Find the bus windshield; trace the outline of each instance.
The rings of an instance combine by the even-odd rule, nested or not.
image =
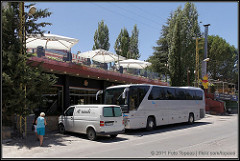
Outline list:
[[[123,96],[125,88],[114,88],[112,89],[107,89],[105,92],[104,100],[104,104],[119,105],[122,109],[123,112],[126,113],[128,112],[128,97],[126,93],[125,93],[126,95],[124,99]]]

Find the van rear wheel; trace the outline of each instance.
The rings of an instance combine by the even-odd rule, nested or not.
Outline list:
[[[87,135],[88,139],[92,141],[96,140],[97,137],[96,134],[95,130],[93,128],[89,128],[87,131]]]
[[[63,124],[59,124],[58,127],[60,133],[63,134],[65,133],[65,128]]]

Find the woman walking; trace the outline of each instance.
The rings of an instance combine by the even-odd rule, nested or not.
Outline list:
[[[39,138],[40,142],[40,146],[42,146],[43,141],[43,137],[45,134],[45,126],[47,125],[46,120],[44,117],[45,117],[45,113],[43,112],[41,112],[39,117],[38,117],[36,121],[37,127],[37,131]]]

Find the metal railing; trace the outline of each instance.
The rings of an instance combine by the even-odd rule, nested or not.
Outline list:
[[[36,52],[38,51],[35,49],[29,49],[28,52],[33,54],[33,56],[42,57],[53,60],[67,63],[71,63],[81,65],[104,70],[109,71],[115,72],[119,72],[123,74],[127,74],[135,76],[144,77],[153,80],[159,80],[163,82],[166,82],[165,76],[164,75],[160,76],[159,73],[152,72],[147,69],[137,69],[125,68],[121,68],[120,66],[119,70],[116,65],[118,63],[111,62],[113,63],[101,63],[90,60],[92,59],[86,58],[82,58],[74,54],[66,52],[60,51],[56,50],[57,51],[50,49],[52,50],[45,49],[42,54],[37,54]]]

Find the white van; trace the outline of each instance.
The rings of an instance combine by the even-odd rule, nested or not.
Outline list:
[[[65,133],[65,131],[87,134],[88,139],[91,140],[96,140],[98,134],[99,135],[110,135],[112,138],[117,136],[120,133],[124,133],[125,130],[122,111],[120,106],[112,105],[73,105],[66,109],[66,110],[63,115],[59,116],[59,120],[58,125],[60,134],[61,133]]]

